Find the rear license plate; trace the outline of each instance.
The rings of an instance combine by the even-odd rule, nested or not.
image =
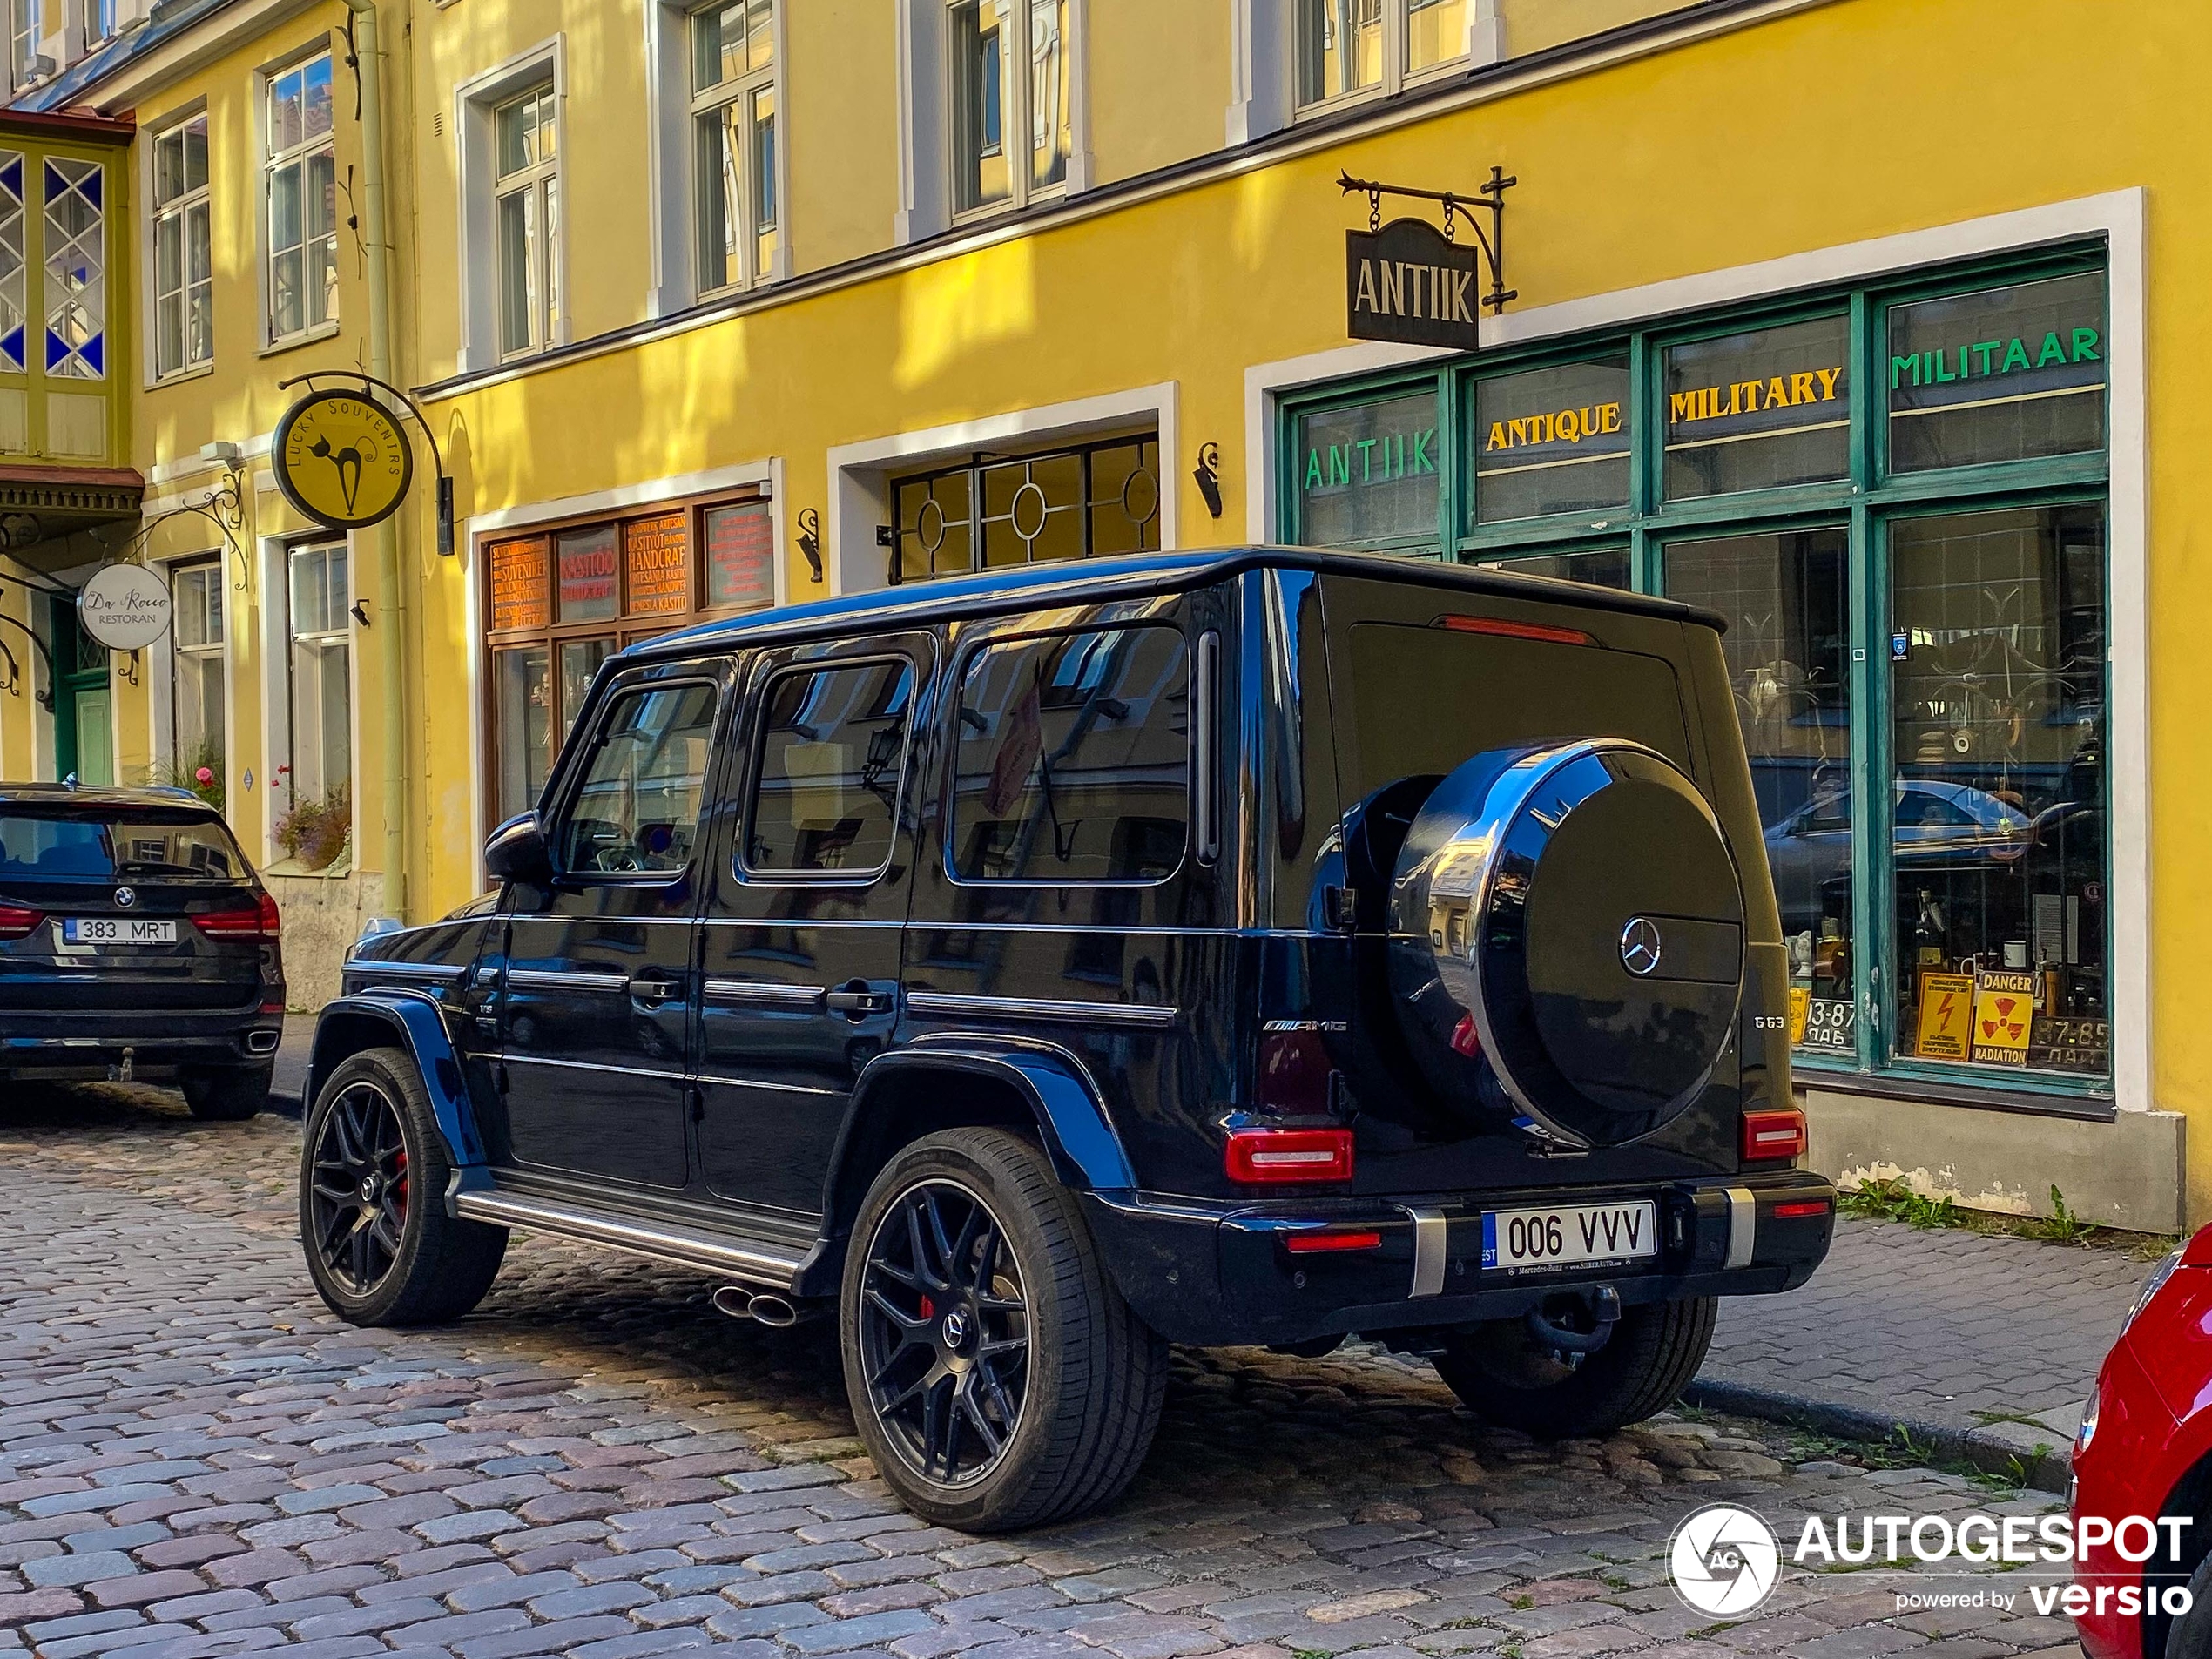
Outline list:
[[[1484,1213],[1481,1268],[1505,1271],[1610,1264],[1656,1257],[1658,1246],[1655,1202],[1639,1201]]]
[[[71,944],[101,945],[171,944],[177,941],[175,921],[134,918],[72,918],[62,921],[64,942]]]

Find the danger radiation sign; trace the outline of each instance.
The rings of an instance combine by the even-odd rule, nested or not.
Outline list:
[[[1973,1059],[1977,1062],[2018,1066],[2025,1066],[2033,1013],[2034,974],[2024,972],[1982,971],[1975,976],[1973,1035]]]

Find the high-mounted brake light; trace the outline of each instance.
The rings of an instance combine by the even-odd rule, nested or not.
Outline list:
[[[274,897],[265,891],[258,895],[254,907],[204,913],[192,918],[203,934],[219,938],[278,937],[281,921]]]
[[[32,908],[10,905],[0,904],[0,939],[20,938],[29,934],[44,921],[44,914]]]
[[[1807,1125],[1803,1111],[1794,1109],[1747,1112],[1743,1116],[1742,1157],[1744,1161],[1768,1161],[1803,1157],[1806,1150]]]
[[[1296,1130],[1245,1129],[1231,1131],[1224,1145],[1224,1170],[1230,1179],[1244,1184],[1298,1184],[1350,1180],[1353,1172],[1352,1132],[1347,1129]]]
[[[1381,1248],[1382,1236],[1379,1231],[1328,1231],[1290,1234],[1285,1238],[1286,1248],[1291,1254],[1312,1254],[1361,1251]]]
[[[1438,619],[1440,625],[1453,631],[1558,644],[1588,645],[1595,643],[1588,633],[1570,628],[1488,617],[1445,614]]]

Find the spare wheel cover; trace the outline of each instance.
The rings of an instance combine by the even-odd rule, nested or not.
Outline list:
[[[1727,1047],[1738,1009],[1743,971],[1744,913],[1739,876],[1716,817],[1695,785],[1660,753],[1625,739],[1602,738],[1474,758],[1440,785],[1416,818],[1399,859],[1392,899],[1393,975],[1423,1069],[1447,1093],[1480,1102],[1478,1072],[1490,1072],[1538,1134],[1581,1146],[1616,1145],[1656,1130],[1697,1099]]]

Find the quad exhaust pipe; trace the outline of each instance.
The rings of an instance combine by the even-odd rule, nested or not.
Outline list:
[[[802,1310],[783,1295],[755,1290],[746,1285],[733,1284],[718,1287],[711,1297],[711,1305],[718,1312],[734,1318],[749,1319],[772,1328],[784,1329],[796,1325],[809,1311]]]

